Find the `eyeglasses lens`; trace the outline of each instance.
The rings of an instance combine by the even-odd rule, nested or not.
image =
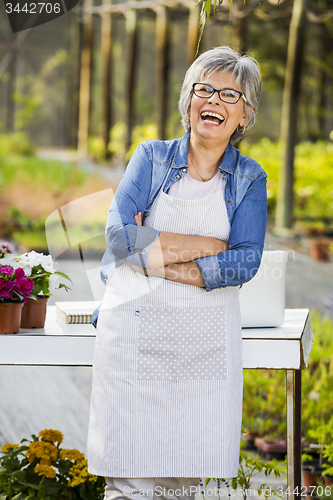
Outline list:
[[[219,91],[219,96],[221,100],[227,103],[237,103],[241,96],[238,92],[231,89],[223,89]],[[193,88],[194,94],[198,97],[203,98],[207,98],[211,97],[214,93],[215,89],[208,85],[200,84],[194,84]]]

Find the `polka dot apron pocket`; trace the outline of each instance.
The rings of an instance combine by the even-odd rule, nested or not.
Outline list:
[[[137,379],[155,380],[226,379],[226,338],[225,311],[224,307],[180,308],[158,308],[142,306],[136,313],[138,317],[138,336]]]

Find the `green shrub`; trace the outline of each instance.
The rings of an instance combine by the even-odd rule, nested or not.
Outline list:
[[[158,131],[157,124],[151,123],[152,124],[139,125],[134,127],[132,135],[132,142],[131,147],[128,153],[127,158],[129,160],[137,146],[142,142],[146,140],[155,139],[158,137]]]
[[[323,141],[319,141],[315,143],[304,142],[296,145],[295,166],[295,216],[300,219],[309,218],[333,218],[333,144]],[[272,216],[276,205],[277,190],[282,151],[280,143],[272,142],[267,139],[264,139],[258,143],[252,145],[242,142],[241,147],[241,153],[258,161],[267,173],[268,177],[268,201],[269,211]]]
[[[65,164],[56,160],[47,160],[36,157],[11,156],[0,157],[0,193],[13,183],[19,181],[24,183],[37,184],[44,186],[53,191],[58,191],[63,192],[74,186],[77,187],[82,186],[88,179],[88,174],[79,169],[75,163],[69,163]]]
[[[0,134],[0,156],[14,155],[27,156],[31,156],[35,154],[35,148],[33,144],[29,140],[24,132],[14,132],[16,133],[4,134]]]

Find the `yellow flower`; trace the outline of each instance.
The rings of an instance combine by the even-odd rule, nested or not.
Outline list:
[[[85,458],[84,454],[79,451],[75,449],[64,449],[60,450],[60,458],[65,459],[71,460],[73,461],[80,462],[85,459]]]
[[[15,449],[19,447],[19,444],[18,444],[7,443],[3,445],[1,451],[4,452],[8,452],[10,450]]]
[[[33,455],[38,458],[52,460],[50,461],[55,461],[58,457],[58,451],[57,447],[53,444],[49,442],[41,441],[36,441],[31,443],[30,442],[26,455],[29,457]]]
[[[28,450],[25,454],[28,458],[29,463],[32,463],[36,457],[35,455],[31,454],[30,455]]]
[[[43,475],[47,477],[48,478],[55,478],[56,476],[56,470],[52,467],[48,465],[45,465],[39,464],[34,468],[34,472],[35,472],[39,475]]]
[[[86,459],[85,459],[73,465],[69,471],[69,475],[73,478],[68,482],[68,486],[73,487],[78,486],[85,483],[86,481],[87,480],[91,482],[96,482],[98,477],[93,475],[88,472],[88,464]]]
[[[44,441],[48,441],[52,443],[56,442],[60,444],[63,440],[63,435],[60,431],[51,429],[46,429],[39,432],[39,437]]]
[[[40,465],[48,465],[50,466],[52,462],[50,461],[52,460],[48,459],[42,458],[40,461]]]

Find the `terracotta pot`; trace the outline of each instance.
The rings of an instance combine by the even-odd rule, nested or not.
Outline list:
[[[24,303],[20,302],[13,302],[9,303],[0,303],[0,334],[11,334],[19,332],[21,320],[22,311]]]
[[[21,328],[27,328],[25,329],[36,328],[43,328],[45,325],[46,314],[47,304],[49,297],[42,297],[37,300],[29,299],[24,305],[21,322]]]
[[[253,449],[254,447],[254,441],[257,436],[258,438],[258,433],[256,432],[251,432],[249,431],[245,433],[244,438],[245,445],[245,449]]]
[[[320,481],[324,470],[319,464],[319,460],[315,460],[306,462],[302,465],[302,472],[303,484],[308,492],[318,487],[318,481]]]
[[[310,253],[311,257],[315,260],[324,261],[328,259],[329,251],[329,242],[328,240],[323,238],[318,238],[320,239],[315,239],[310,241]]]
[[[306,499],[309,500],[320,500],[320,498],[313,493],[309,492],[311,493],[306,493]]]
[[[323,474],[323,477],[325,486],[332,486],[333,484],[333,476],[331,476]]]

